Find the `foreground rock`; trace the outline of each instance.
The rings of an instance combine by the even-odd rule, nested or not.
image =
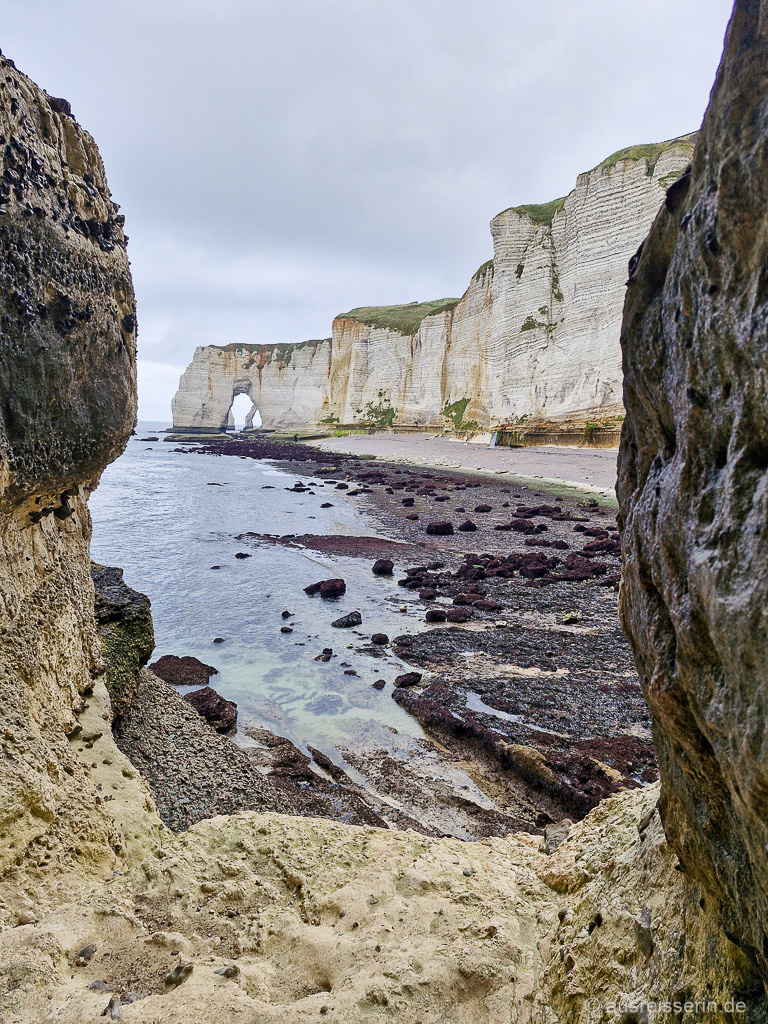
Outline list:
[[[136,691],[140,669],[148,662],[154,648],[154,633],[149,598],[128,587],[124,582],[122,569],[91,563],[91,571],[95,592],[95,616],[104,659],[106,664],[106,684],[111,700],[113,717],[118,717],[127,710]]]
[[[768,980],[768,670],[768,490],[768,354],[766,350],[768,205],[765,188],[768,171],[768,3],[737,0],[721,66],[689,175],[675,184],[637,258],[629,284],[622,335],[627,415],[622,436],[619,479],[625,575],[620,608],[651,710],[662,773],[662,818],[685,875],[700,882],[716,905],[728,934],[753,956]]]
[[[211,687],[207,686],[183,695],[183,699],[195,709],[217,732],[227,734],[235,731],[237,720],[237,705],[233,702],[226,700]]]
[[[191,656],[165,655],[150,665],[151,670],[159,677],[171,685],[180,686],[206,686],[210,677],[219,673],[215,667],[206,664]]]

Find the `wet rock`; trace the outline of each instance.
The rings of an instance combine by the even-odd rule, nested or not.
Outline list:
[[[426,588],[419,590],[419,600],[426,601],[431,601],[435,599],[437,595],[437,590],[434,588]]]
[[[487,513],[493,510],[491,505],[485,504],[480,504],[476,506],[474,511],[477,513]]]
[[[235,729],[237,720],[237,705],[227,700],[217,693],[213,688],[207,686],[200,689],[183,695],[183,699],[195,709],[219,733],[230,733]]]
[[[149,598],[127,586],[123,580],[123,569],[105,566],[91,562],[91,572],[95,593],[94,611],[104,659],[107,668],[106,683],[112,705],[113,719],[125,713],[138,687],[140,669],[148,662],[154,648],[153,625]]]
[[[439,608],[430,608],[425,615],[425,621],[429,623],[443,622],[446,621],[447,615],[446,610]]]
[[[426,533],[430,535],[452,535],[454,532],[453,524],[449,521],[437,521],[426,524]]]
[[[304,588],[304,592],[311,596],[319,593],[322,598],[335,598],[343,595],[346,591],[346,584],[343,579],[338,578],[315,582]]]
[[[372,568],[373,574],[379,576],[390,576],[393,574],[394,564],[391,560],[385,558],[381,558],[376,560]]]
[[[474,522],[470,520],[466,520],[457,527],[460,532],[473,532],[477,530],[477,526]]]
[[[345,615],[338,618],[331,623],[331,626],[337,628],[349,628],[362,624],[362,617],[360,611],[352,611]]]
[[[418,514],[411,514],[407,516],[406,515],[406,520],[413,521],[417,521],[419,518]]]
[[[215,637],[212,642],[215,644],[220,644],[225,642],[225,638],[221,637]]]
[[[422,673],[412,671],[401,674],[396,677],[394,683],[395,687],[401,688],[410,687],[417,685],[422,681]]]
[[[627,291],[622,330],[626,417],[620,445],[618,488],[624,578],[619,609],[652,714],[662,780],[660,811],[666,835],[686,874],[701,885],[722,926],[768,977],[768,670],[768,494],[768,374],[766,269],[768,138],[766,127],[768,24],[766,3],[737,0],[727,35],[724,54],[692,160],[690,184],[661,209],[637,257]]]
[[[172,685],[181,686],[205,686],[211,676],[218,674],[218,670],[214,667],[206,664],[194,657],[188,656],[179,657],[174,655],[165,655],[149,666],[152,671],[161,678]]]
[[[472,618],[472,612],[470,608],[460,607],[452,607],[446,610],[447,621],[457,624],[465,623]]]
[[[404,507],[413,507],[416,500],[412,497],[407,497],[401,500]]]
[[[380,645],[382,646],[388,644],[389,640],[388,634],[380,633],[374,633],[371,637],[371,642],[376,645]]]
[[[285,625],[281,627],[281,633],[285,634],[289,634],[293,632],[294,631],[292,627],[287,625]]]
[[[473,607],[479,610],[489,612],[502,610],[504,606],[498,602],[492,601],[493,600],[480,599],[473,602]]]
[[[378,690],[382,690],[386,684],[385,679],[378,679],[372,684],[372,688]]]
[[[314,660],[318,662],[327,663],[330,661],[333,655],[333,650],[330,648],[325,648],[320,655],[316,656]]]
[[[292,617],[293,613],[292,614],[288,609],[282,611],[281,616],[283,619],[287,619]]]
[[[320,507],[323,509],[325,509],[333,507],[333,504],[329,502],[323,502]]]
[[[234,557],[241,560],[246,559],[252,557],[250,553],[244,552],[236,552]]]

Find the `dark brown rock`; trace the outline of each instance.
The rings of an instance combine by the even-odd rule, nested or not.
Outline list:
[[[450,607],[446,613],[447,621],[454,623],[463,623],[469,621],[472,617],[472,612],[470,608],[462,607]]]
[[[452,523],[449,521],[437,521],[426,524],[426,533],[432,535],[452,535],[454,531]]]
[[[425,615],[425,621],[429,623],[443,622],[446,621],[447,614],[445,609],[437,608],[430,608]]]
[[[660,810],[665,831],[685,874],[700,883],[727,933],[768,977],[768,506],[768,124],[768,5],[764,0],[736,0],[724,54],[694,154],[689,182],[673,189],[631,265],[622,331],[626,418],[622,428],[618,489],[624,572],[619,609],[651,712],[662,777]]]
[[[394,563],[390,560],[385,558],[381,558],[376,560],[372,568],[373,574],[379,576],[391,576],[394,568]]]
[[[237,705],[225,699],[212,688],[207,686],[200,689],[183,695],[183,699],[193,707],[217,732],[229,733],[235,730],[237,718]]]
[[[382,646],[388,644],[389,640],[388,636],[383,633],[374,633],[371,637],[371,641],[373,644]]]
[[[398,688],[409,687],[417,685],[421,682],[422,677],[422,673],[412,671],[399,675],[395,678],[394,685]]]
[[[345,615],[340,617],[332,622],[331,625],[336,628],[349,628],[362,624],[362,617],[360,611],[352,611]]]
[[[319,593],[321,597],[328,599],[342,596],[346,591],[346,585],[343,579],[337,578],[316,582],[304,588],[304,592],[311,596]]]
[[[149,667],[156,675],[172,685],[205,686],[211,676],[218,674],[217,669],[200,661],[196,657],[187,656],[179,657],[172,655],[165,655],[153,663]]]
[[[470,520],[466,520],[459,525],[458,530],[461,532],[473,532],[477,530],[477,526],[474,522]]]
[[[379,690],[383,689],[387,682],[383,679],[378,679],[372,683],[372,688]]]

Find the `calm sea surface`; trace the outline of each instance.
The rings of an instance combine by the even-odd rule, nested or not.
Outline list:
[[[92,558],[101,563],[123,567],[126,584],[150,596],[157,644],[153,660],[164,654],[192,655],[219,669],[210,684],[240,707],[240,722],[263,725],[303,746],[311,743],[342,764],[337,747],[361,749],[396,746],[422,734],[419,725],[390,698],[390,687],[380,692],[370,688],[376,678],[393,679],[401,662],[356,654],[353,648],[378,631],[391,635],[423,629],[423,608],[394,581],[373,577],[370,560],[335,557],[235,540],[236,535],[248,531],[263,533],[372,534],[372,530],[333,488],[315,488],[315,495],[286,493],[296,480],[312,479],[280,473],[265,462],[230,457],[176,453],[158,432],[170,424],[140,423],[124,455],[107,469],[89,503],[93,522]],[[348,593],[336,602],[306,597],[302,587],[329,576],[343,576]],[[362,613],[363,625],[354,630],[331,628],[330,621],[355,608]],[[313,659],[329,645],[339,657],[324,665]],[[283,610],[292,611],[293,634],[281,634]],[[359,676],[346,676],[340,662],[347,662]],[[245,550],[254,556],[240,561],[234,555]],[[152,434],[161,438],[157,443],[140,440]],[[334,503],[331,509],[319,508],[326,500]]]

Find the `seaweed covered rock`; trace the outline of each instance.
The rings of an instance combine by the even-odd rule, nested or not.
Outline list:
[[[767,0],[737,0],[727,36],[724,54],[690,169],[672,185],[646,241],[631,262],[622,333],[626,411],[620,454],[618,487],[624,566],[620,611],[651,711],[662,776],[661,816],[684,873],[701,884],[726,931],[768,978],[768,562],[768,36]]]
[[[110,567],[91,562],[91,574],[95,590],[95,616],[106,668],[106,683],[112,706],[113,719],[125,713],[138,687],[140,670],[148,661],[154,648],[154,636],[149,597],[127,587],[123,579],[123,569]]]

